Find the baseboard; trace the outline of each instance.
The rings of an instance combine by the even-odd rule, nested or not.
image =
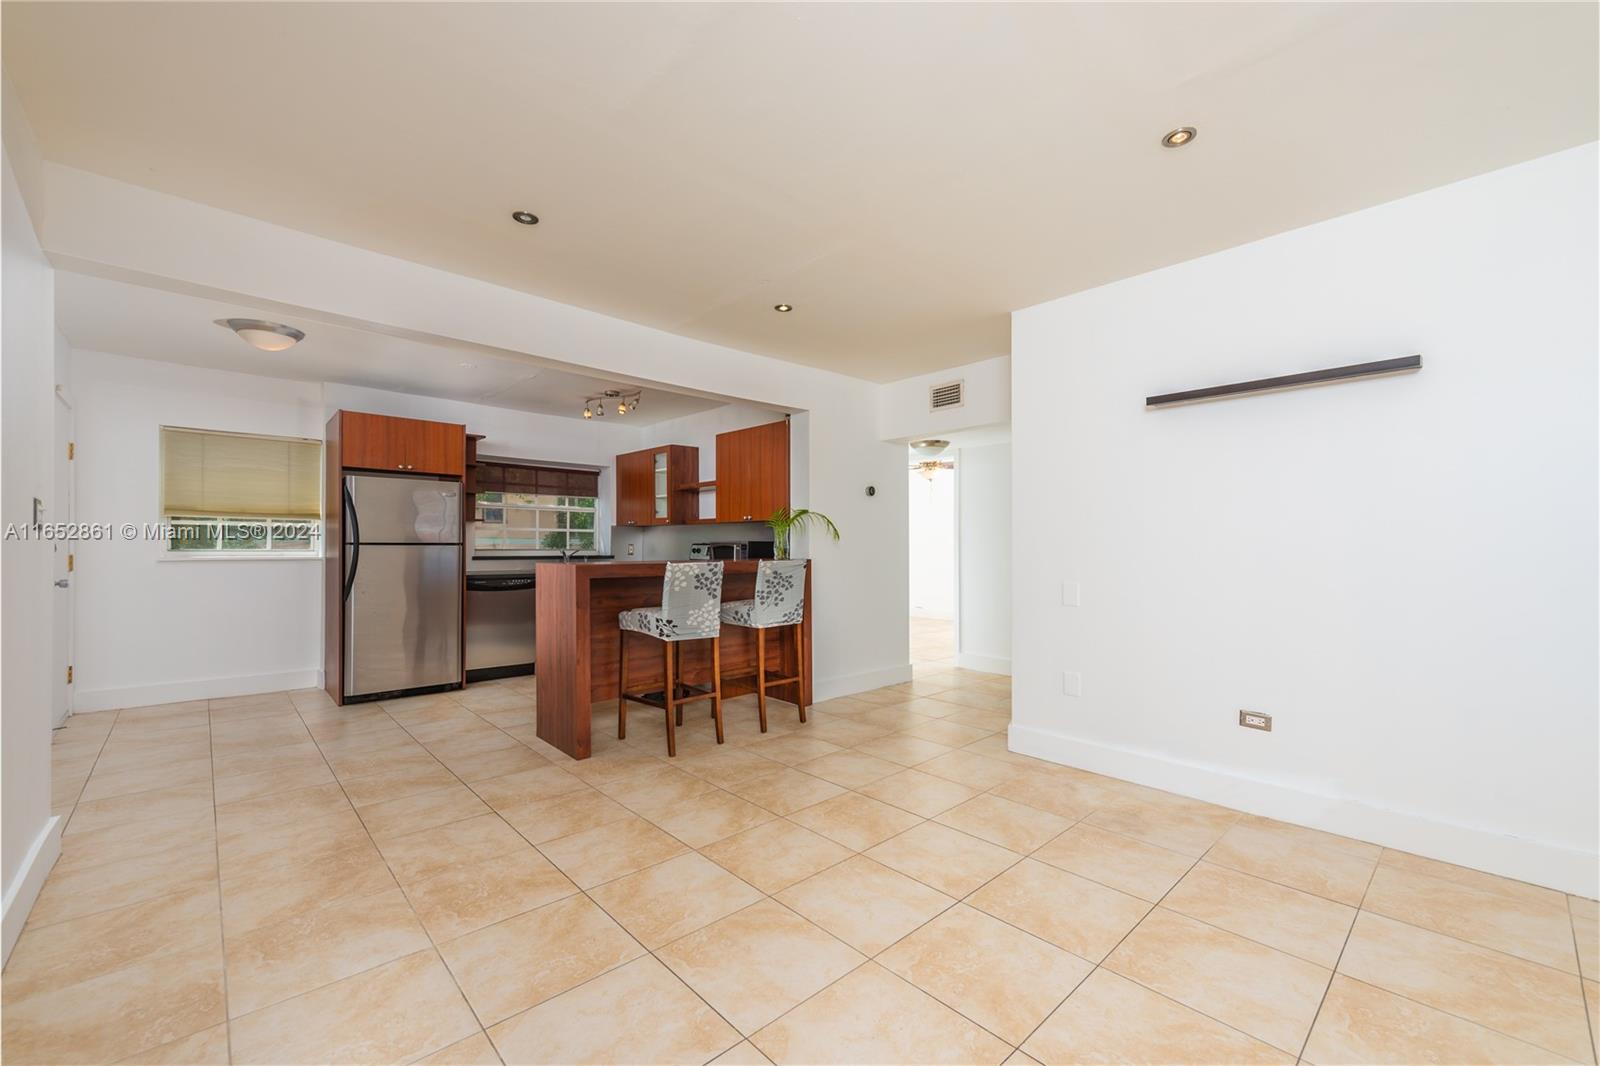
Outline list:
[[[1327,795],[1276,782],[1247,777],[1216,766],[1187,762],[1157,753],[1120,747],[1015,723],[1010,728],[1008,745],[1012,751],[1118,778],[1267,817],[1354,838],[1590,898],[1600,897],[1600,855],[1551,842],[1511,836],[1445,821],[1417,813],[1376,807],[1350,798]]]
[[[5,887],[3,899],[3,918],[0,923],[3,928],[3,950],[0,954],[0,963],[7,959],[18,939],[28,916],[48,875],[60,854],[61,846],[62,819],[58,816],[51,816],[33,842],[11,884]]]
[[[146,706],[202,699],[213,699],[306,688],[321,688],[323,681],[320,669],[245,676],[209,678],[153,685],[103,689],[75,692],[73,707],[75,713]]]
[[[813,702],[819,703],[832,699],[910,681],[912,677],[912,668],[908,662],[906,665],[838,677],[813,679]]]
[[[1011,659],[959,651],[955,657],[955,664],[959,668],[987,673],[1012,676]]]

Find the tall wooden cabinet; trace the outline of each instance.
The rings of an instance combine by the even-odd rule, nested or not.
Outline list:
[[[720,522],[765,521],[775,512],[789,505],[790,493],[789,423],[785,420],[720,434],[716,438],[716,520]]]
[[[697,513],[698,499],[694,486],[698,473],[698,448],[678,445],[665,445],[617,456],[615,469],[616,491],[616,524],[623,526],[682,524],[693,522]]]

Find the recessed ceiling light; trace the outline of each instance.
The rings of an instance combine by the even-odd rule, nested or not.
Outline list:
[[[1182,127],[1170,131],[1162,138],[1161,142],[1164,147],[1173,148],[1181,147],[1190,143],[1197,137],[1197,130],[1193,127]]]
[[[786,313],[793,310],[793,306],[785,303],[781,303],[774,306],[774,310],[781,313]]]
[[[242,318],[219,319],[215,323],[232,329],[239,337],[260,350],[274,352],[288,349],[305,337],[304,332],[294,327],[262,320]]]
[[[538,224],[539,218],[534,214],[525,210],[512,211],[511,217],[517,222],[521,224],[530,226]]]

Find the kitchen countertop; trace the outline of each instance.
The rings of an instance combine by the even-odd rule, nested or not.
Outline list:
[[[552,563],[565,561],[558,556],[554,556],[547,553],[525,553],[492,551],[490,552],[474,553],[470,558],[474,560],[533,560]],[[570,562],[602,561],[614,559],[613,555],[586,555],[573,557]]]

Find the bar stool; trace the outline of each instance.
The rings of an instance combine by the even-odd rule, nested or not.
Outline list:
[[[722,562],[668,562],[665,569],[662,607],[629,609],[619,612],[618,739],[626,738],[626,705],[629,700],[665,710],[668,757],[675,756],[675,724],[682,725],[682,704],[702,699],[712,699],[717,742],[724,741],[720,673],[720,603],[723,573]],[[629,634],[638,634],[661,641],[665,650],[665,683],[660,701],[643,693],[631,694],[627,691],[627,649]],[[684,641],[710,639],[712,650],[712,685],[708,688],[693,690],[681,684],[681,646]]]
[[[805,560],[759,560],[753,599],[722,603],[721,620],[724,624],[754,629],[756,638],[756,659],[754,672],[761,732],[767,732],[766,693],[768,686],[793,683],[796,687],[799,718],[802,723],[807,720],[803,677],[804,671]],[[766,674],[766,630],[784,626],[794,626],[797,671],[794,677],[772,678]],[[737,677],[750,676],[741,672]]]

